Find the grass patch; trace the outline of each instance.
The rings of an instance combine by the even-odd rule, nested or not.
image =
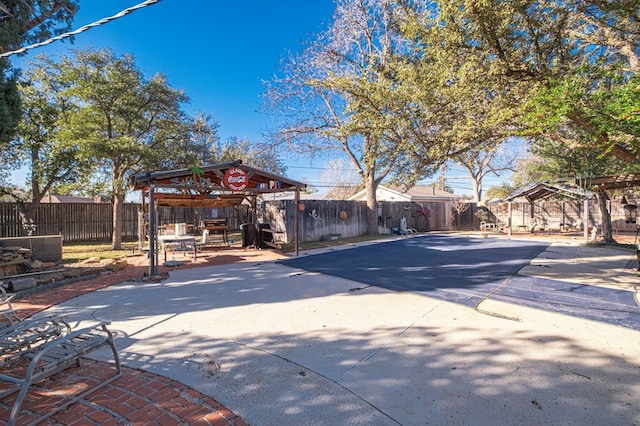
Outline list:
[[[63,243],[63,262],[68,264],[81,262],[89,258],[112,259],[121,258],[130,255],[137,250],[138,245],[137,241],[130,241],[122,243],[123,250],[111,250],[111,241],[105,242],[93,241],[91,242],[71,242]],[[365,235],[361,236],[335,240],[304,242],[299,243],[299,250],[309,250],[323,248],[327,248],[340,245],[390,238],[390,235]],[[242,245],[242,236],[240,232],[231,232],[228,236],[231,247],[240,248]],[[293,243],[280,243],[283,252],[293,252],[295,248]]]
[[[600,241],[596,241],[598,242],[591,242],[587,243],[587,246],[598,247],[606,247],[626,249],[632,250],[636,250],[637,246],[633,244],[628,243],[608,242]]]
[[[137,242],[123,242],[122,244],[123,250],[112,250],[111,242],[103,242],[93,241],[91,242],[75,242],[63,243],[63,248],[62,261],[65,263],[78,263],[90,258],[97,257],[101,259],[114,259],[123,257],[131,254],[133,250],[137,248]]]

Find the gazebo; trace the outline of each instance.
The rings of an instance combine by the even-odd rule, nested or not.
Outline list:
[[[301,190],[306,190],[306,184],[242,164],[241,159],[231,162],[166,171],[157,171],[138,174],[132,178],[132,188],[143,192],[142,200],[143,210],[147,214],[142,216],[147,222],[150,254],[149,275],[157,275],[158,255],[158,225],[155,218],[155,209],[159,206],[198,207],[218,207],[237,206],[245,202],[251,203],[255,211],[258,195],[280,192],[295,192],[295,204],[299,204]],[[298,208],[295,208],[294,233],[295,253],[298,254]],[[147,227],[141,225],[141,241],[145,236]]]
[[[531,211],[532,218],[534,214],[533,204],[536,200],[545,199],[556,196],[560,196],[574,199],[583,200],[584,205],[582,222],[584,238],[588,240],[588,221],[589,201],[595,197],[594,193],[583,189],[575,185],[553,185],[546,182],[533,184],[527,187],[521,188],[515,191],[502,201],[508,202],[508,220],[507,227],[509,235],[512,235],[512,202],[517,199],[521,198],[526,200],[532,206]]]

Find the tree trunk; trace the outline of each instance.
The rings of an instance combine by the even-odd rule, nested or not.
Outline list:
[[[376,235],[379,233],[378,226],[377,200],[376,193],[377,185],[373,176],[369,174],[366,181],[367,207],[367,224],[368,234],[372,235]]]
[[[35,216],[40,205],[40,201],[33,200],[28,207],[24,201],[17,201],[16,205],[22,224],[22,235],[25,236],[36,235],[37,225],[35,221]]]
[[[482,185],[480,181],[474,176],[472,176],[473,192],[474,201],[476,202],[480,202],[481,201],[482,191]]]
[[[123,194],[119,194],[113,193],[113,219],[112,242],[112,250],[121,250],[122,244],[122,230],[124,218],[124,213],[123,206],[125,195]]]
[[[596,195],[598,203],[599,208],[602,227],[602,231],[603,241],[606,243],[612,243],[616,241],[613,238],[613,230],[610,212],[609,212],[607,204],[609,203],[607,198],[605,189],[600,189],[596,191]]]

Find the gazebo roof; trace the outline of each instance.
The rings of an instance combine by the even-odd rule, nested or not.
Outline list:
[[[259,169],[244,165],[240,159],[236,161],[190,168],[142,173],[133,177],[131,184],[134,190],[148,191],[152,183],[156,189],[155,198],[158,205],[203,207],[239,205],[245,198],[267,193],[293,191],[306,189],[306,184]],[[235,180],[228,176],[235,175]]]
[[[594,193],[590,191],[587,191],[577,186],[564,184],[562,185],[552,185],[546,182],[530,185],[530,186],[518,189],[508,196],[504,201],[512,201],[518,198],[524,198],[531,203],[539,199],[545,199],[554,196],[563,196],[576,199],[590,199],[594,197]]]

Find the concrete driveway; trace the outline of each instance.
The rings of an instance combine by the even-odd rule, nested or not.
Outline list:
[[[478,309],[419,293],[392,290],[270,262],[182,270],[173,272],[168,280],[160,283],[124,283],[73,299],[53,308],[74,320],[89,321],[94,317],[112,320],[123,363],[175,379],[219,401],[251,425],[348,424],[388,425],[551,424],[577,425],[592,424],[624,425],[640,424],[637,402],[640,398],[640,332],[629,328],[490,299],[482,301]],[[599,252],[600,266],[618,270],[623,262],[618,251]],[[545,250],[523,270],[549,258]],[[97,353],[96,357],[108,361],[108,354]],[[341,257],[349,257],[348,248]]]

